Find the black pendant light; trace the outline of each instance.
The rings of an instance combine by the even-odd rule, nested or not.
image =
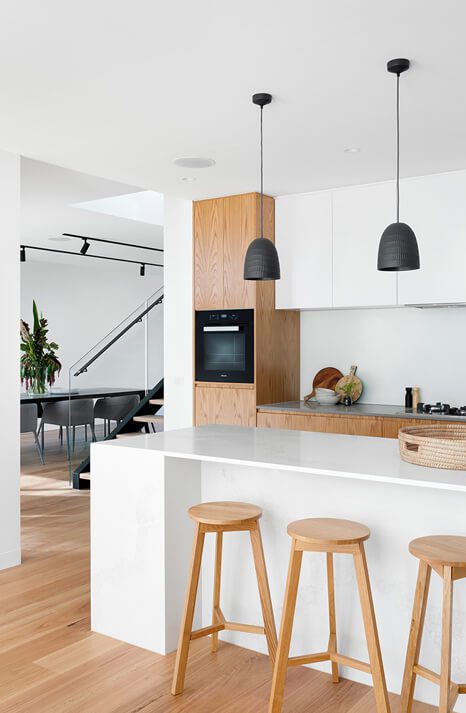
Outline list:
[[[280,268],[278,256],[274,243],[269,239],[264,237],[263,230],[263,107],[271,103],[272,99],[272,95],[265,93],[258,93],[253,95],[252,100],[254,104],[260,106],[260,135],[261,157],[261,183],[260,206],[260,237],[253,240],[250,244],[247,250],[244,263],[244,280],[275,280],[280,279]]]
[[[391,60],[387,63],[387,71],[397,75],[396,124],[397,122],[396,144],[396,222],[389,225],[382,234],[379,246],[377,268],[381,271],[405,271],[416,270],[420,268],[419,250],[415,234],[409,225],[399,221],[399,142],[399,84],[400,74],[409,69],[410,63],[408,59],[399,58]]]

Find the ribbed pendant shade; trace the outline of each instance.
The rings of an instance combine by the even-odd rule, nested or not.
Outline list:
[[[278,254],[274,244],[270,239],[264,238],[263,231],[263,125],[262,121],[263,117],[263,107],[272,101],[272,95],[265,93],[253,94],[252,102],[261,108],[260,121],[260,138],[261,160],[260,228],[260,237],[253,240],[248,247],[245,257],[244,264],[244,279],[259,281],[280,279],[280,268]]]
[[[405,223],[399,221],[399,127],[399,82],[400,74],[409,69],[410,63],[407,59],[400,58],[391,60],[387,63],[387,71],[397,75],[396,114],[396,212],[397,222],[390,224],[383,232],[379,245],[377,269],[381,271],[408,271],[420,269],[419,250],[415,234],[411,227]]]
[[[249,245],[246,253],[244,265],[244,280],[276,280],[280,279],[280,266],[277,251],[272,241],[266,238],[256,238]]]
[[[380,241],[378,255],[378,270],[385,271],[405,271],[420,269],[420,262],[418,246],[415,234],[409,225],[402,222],[390,224],[384,231]]]

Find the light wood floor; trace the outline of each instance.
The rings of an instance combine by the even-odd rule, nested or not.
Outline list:
[[[0,572],[0,713],[173,713],[266,713],[271,677],[268,658],[248,650],[220,643],[218,654],[212,654],[207,639],[192,642],[185,693],[175,698],[169,693],[174,656],[163,657],[90,632],[89,625],[89,492],[70,491],[67,486],[68,475],[63,455],[53,432],[47,434],[47,467],[41,467],[29,436],[23,436],[22,470],[23,566]],[[294,668],[289,671],[284,713],[375,713],[373,694],[370,688],[348,681],[333,685],[329,675],[305,668]],[[430,713],[434,708],[417,703],[413,713]],[[398,712],[397,697],[393,697],[393,710]]]

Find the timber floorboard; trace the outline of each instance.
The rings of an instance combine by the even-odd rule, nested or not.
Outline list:
[[[208,639],[191,642],[185,692],[174,698],[170,692],[175,654],[164,657],[91,632],[89,616],[89,491],[69,490],[65,449],[59,447],[56,432],[46,433],[46,467],[40,466],[32,437],[22,436],[22,531],[23,565],[0,572],[0,712],[6,713],[266,713],[271,683],[271,668],[266,656],[219,641],[218,653],[212,653]],[[346,680],[333,685],[330,675],[303,667],[288,670],[284,713],[376,713],[372,688]],[[412,713],[432,713],[435,708],[417,703]],[[391,696],[393,713],[398,713],[398,696]]]

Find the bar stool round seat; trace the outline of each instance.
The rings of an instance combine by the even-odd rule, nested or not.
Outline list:
[[[466,684],[459,684],[451,681],[453,614],[453,590],[455,581],[466,578],[466,536],[434,535],[417,538],[409,543],[409,552],[419,560],[418,575],[414,599],[401,696],[401,713],[411,713],[417,676],[419,676],[439,685],[439,713],[452,713],[459,694],[466,694]],[[426,613],[431,576],[433,571],[441,578],[443,587],[442,606],[440,673],[435,672],[420,664],[421,645]]]
[[[287,528],[288,535],[296,540],[310,544],[325,545],[346,545],[355,544],[367,540],[370,536],[370,532],[369,528],[362,524],[349,520],[329,518],[309,518],[295,521],[289,524]]]
[[[262,509],[252,504],[240,502],[230,502],[214,502],[202,503],[192,507],[187,511],[190,518],[199,523],[208,525],[229,526],[239,526],[260,519],[262,515]]]
[[[437,535],[422,537],[414,540],[410,543],[409,548],[410,553],[416,557],[428,563],[444,566],[462,568],[466,568],[466,537],[462,536]]]
[[[273,664],[277,646],[277,637],[259,523],[262,513],[261,508],[250,503],[217,501],[198,504],[189,508],[188,515],[195,523],[194,541],[185,603],[182,618],[172,686],[172,694],[177,695],[183,692],[190,644],[191,641],[206,636],[211,636],[211,647],[213,652],[217,651],[219,633],[223,631],[237,631],[265,635],[270,658]],[[249,533],[261,607],[263,623],[259,626],[229,621],[225,616],[220,605],[220,595],[222,568],[223,536],[227,533],[237,533],[242,531]],[[214,567],[214,582],[212,616],[211,624],[193,631],[193,620],[204,546],[205,536],[214,533],[216,541]]]
[[[339,665],[344,665],[372,674],[375,698],[375,710],[379,713],[390,713],[390,709],[367,564],[364,543],[371,535],[368,527],[360,523],[344,519],[324,518],[309,518],[295,521],[288,525],[287,531],[292,540],[291,551],[278,645],[275,661],[271,693],[269,703],[269,713],[282,713],[286,676],[288,667],[328,661],[331,665],[333,683],[339,683]],[[329,637],[327,648],[325,651],[289,657],[289,655],[303,555],[308,552],[325,554],[327,562],[327,582]],[[334,554],[346,554],[353,558],[369,656],[369,662],[360,661],[340,653],[337,646],[336,597],[334,577]]]

